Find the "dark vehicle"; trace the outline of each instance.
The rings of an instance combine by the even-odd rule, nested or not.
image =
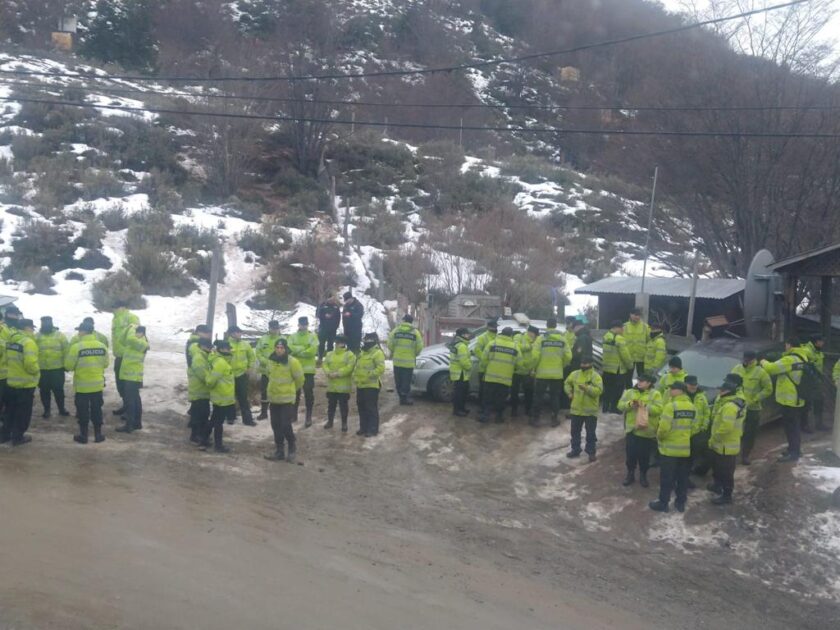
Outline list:
[[[711,404],[717,395],[719,386],[735,366],[742,361],[743,353],[748,350],[756,351],[759,360],[766,359],[774,362],[782,355],[784,348],[782,343],[766,340],[752,339],[718,338],[697,343],[677,355],[682,361],[685,373],[697,376],[700,385],[706,393]],[[762,423],[772,421],[780,415],[778,408],[772,397],[764,401],[761,419]],[[660,372],[660,377],[669,370],[666,365]]]

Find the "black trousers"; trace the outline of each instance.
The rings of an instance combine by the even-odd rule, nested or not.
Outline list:
[[[50,370],[41,370],[39,384],[39,392],[42,405],[45,413],[49,413],[51,408],[51,396],[54,396],[59,411],[65,411],[65,395],[64,391],[65,377],[65,373],[63,369],[52,369]]]
[[[269,382],[269,377],[266,375],[261,375],[260,380],[261,405],[268,405],[268,397],[267,390]]]
[[[311,416],[314,405],[315,397],[314,398],[315,374],[305,374],[303,387],[297,390],[294,408],[295,408],[295,419],[296,419],[301,396],[302,392],[304,397],[307,416]]]
[[[120,397],[123,401],[123,407],[125,406],[125,402],[124,383],[120,378],[120,372],[122,361],[122,357],[115,357],[114,364],[114,372],[116,385],[118,393]]]
[[[355,353],[358,353],[361,347],[362,329],[360,322],[357,326],[344,326],[344,334],[347,339],[347,349]]]
[[[584,449],[587,454],[595,455],[596,451],[597,438],[596,434],[597,424],[597,416],[583,416],[571,415],[571,451],[577,454],[581,452],[582,431],[585,426],[586,432],[585,447]]]
[[[656,439],[641,437],[633,433],[628,433],[626,436],[626,467],[629,472],[635,472],[637,465],[641,473],[645,474],[649,470],[650,454],[656,447]]]
[[[319,359],[323,359],[325,353],[333,350],[335,339],[337,335],[337,329],[329,330],[319,329],[318,334],[319,343],[318,356]]]
[[[801,454],[801,420],[804,408],[781,406],[783,423],[788,443],[788,452],[792,458],[798,459]]]
[[[250,406],[249,393],[249,378],[247,373],[235,377],[235,397],[244,423],[252,423],[253,419]]]
[[[398,367],[393,368],[395,387],[396,391],[401,401],[407,400],[410,398],[411,390],[411,384],[414,368]]]
[[[279,450],[284,448],[284,442],[288,443],[290,453],[296,451],[296,439],[292,425],[292,421],[296,416],[297,411],[295,405],[291,404],[284,404],[270,403],[269,408],[270,420],[276,447]]]
[[[93,424],[96,431],[100,430],[103,424],[103,415],[102,411],[103,403],[103,391],[90,393],[76,393],[74,399],[80,430],[82,435],[86,435],[89,423]]]
[[[35,388],[12,388],[7,386],[5,393],[6,412],[4,425],[2,433],[4,439],[19,440],[29,429],[33,409]]]
[[[510,386],[498,383],[490,382],[486,382],[480,416],[482,420],[488,419],[490,411],[494,412],[497,422],[503,419],[504,410],[509,396]]]
[[[380,389],[376,388],[363,388],[357,390],[357,406],[359,414],[360,424],[360,430],[367,435],[374,435],[378,434],[379,428],[379,411],[378,406]]]
[[[485,393],[485,373],[479,372],[478,378],[479,380],[479,386],[478,397],[479,407],[480,409],[483,405]]]
[[[811,426],[810,417],[812,414],[814,419],[813,427],[823,426],[824,399],[821,395],[820,397],[806,402],[802,415],[801,426],[804,430]]]
[[[453,394],[452,398],[453,408],[453,412],[463,412],[467,411],[466,405],[469,393],[469,380],[461,380],[459,381],[453,381]]]
[[[561,386],[560,399],[560,408],[565,410],[570,409],[571,401],[563,388]],[[572,372],[574,370],[568,366],[564,368],[564,382]]]
[[[602,374],[603,380],[603,384],[602,411],[612,413],[617,411],[617,404],[626,386],[627,378],[625,374],[616,374],[605,372]]]
[[[134,381],[123,381],[125,410],[127,418],[126,422],[128,427],[134,430],[142,429],[142,404],[141,393],[142,383]]]
[[[6,399],[7,379],[0,379],[0,422],[1,422],[6,413]]]
[[[328,406],[327,411],[327,417],[330,424],[334,421],[336,411],[337,407],[340,413],[342,427],[347,425],[349,413],[349,403],[350,393],[344,393],[328,392],[327,395]]]
[[[756,410],[748,410],[746,414],[743,433],[741,441],[741,452],[743,458],[748,458],[754,447],[760,424],[760,411]]]
[[[733,455],[723,455],[713,452],[713,476],[715,485],[719,486],[723,491],[724,496],[731,497],[734,487],[734,479],[737,460],[737,456]]]
[[[524,408],[526,415],[532,415],[534,405],[535,383],[534,378],[527,374],[514,374],[512,384],[510,390],[510,402],[511,410],[514,415],[518,414],[520,399],[520,392],[522,392],[524,400]]]
[[[223,443],[224,425],[226,421],[235,418],[236,410],[236,405],[228,405],[222,406],[213,404],[210,421],[206,427],[202,442],[205,444],[209,444],[210,433],[213,433],[215,447],[220,447]]]
[[[211,410],[209,399],[199,399],[191,402],[189,411],[190,421],[189,425],[191,429],[196,435],[203,436],[207,431]]]
[[[563,392],[563,381],[558,379],[535,379],[535,385],[534,402],[531,415],[535,418],[538,419],[545,404],[545,397],[547,392],[549,405],[553,419],[558,417],[561,406],[561,392]]]
[[[687,457],[677,457],[667,456],[660,453],[660,485],[659,500],[667,505],[670,501],[672,490],[675,490],[676,497],[675,500],[677,504],[685,504],[687,497],[687,489],[690,470],[690,459]]]

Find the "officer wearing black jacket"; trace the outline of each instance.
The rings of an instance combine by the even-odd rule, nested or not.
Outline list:
[[[334,348],[335,339],[342,317],[342,311],[335,295],[331,295],[316,309],[316,318],[318,321],[318,334],[319,342],[318,357],[319,363],[327,352],[331,352]]]
[[[362,337],[362,323],[364,312],[364,308],[360,302],[354,297],[349,290],[343,295],[344,301],[344,305],[342,311],[342,319],[344,336],[347,338],[347,345],[349,350],[355,353],[359,353]]]
[[[576,338],[572,351],[572,358],[570,367],[574,370],[580,369],[582,356],[592,357],[593,342],[588,329],[585,325],[579,323],[575,330]]]

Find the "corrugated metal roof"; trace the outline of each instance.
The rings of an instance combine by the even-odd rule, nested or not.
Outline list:
[[[836,243],[831,245],[806,251],[780,260],[768,266],[768,269],[775,271],[780,271],[809,259],[816,258],[825,254],[830,253],[840,248],[840,243]]]
[[[602,294],[635,294],[641,291],[641,277],[608,277],[594,283],[578,288],[574,293],[595,295]],[[745,290],[745,283],[744,279],[699,279],[697,286],[697,297],[704,299],[725,299]],[[645,292],[652,295],[690,298],[692,280],[688,278],[654,278],[648,277],[645,281]]]

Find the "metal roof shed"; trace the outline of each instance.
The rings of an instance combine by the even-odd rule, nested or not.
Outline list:
[[[717,315],[726,315],[729,321],[743,320],[743,295],[746,282],[742,279],[699,279],[697,286],[697,304],[693,323],[686,322],[692,282],[690,278],[649,278],[645,278],[645,292],[650,295],[650,321],[667,320],[676,324],[673,334],[685,334],[687,327],[698,339],[701,335],[705,318]],[[614,319],[626,320],[629,312],[635,305],[635,295],[641,291],[641,277],[608,277],[575,290],[577,294],[597,295],[599,302],[598,328],[604,328]]]

